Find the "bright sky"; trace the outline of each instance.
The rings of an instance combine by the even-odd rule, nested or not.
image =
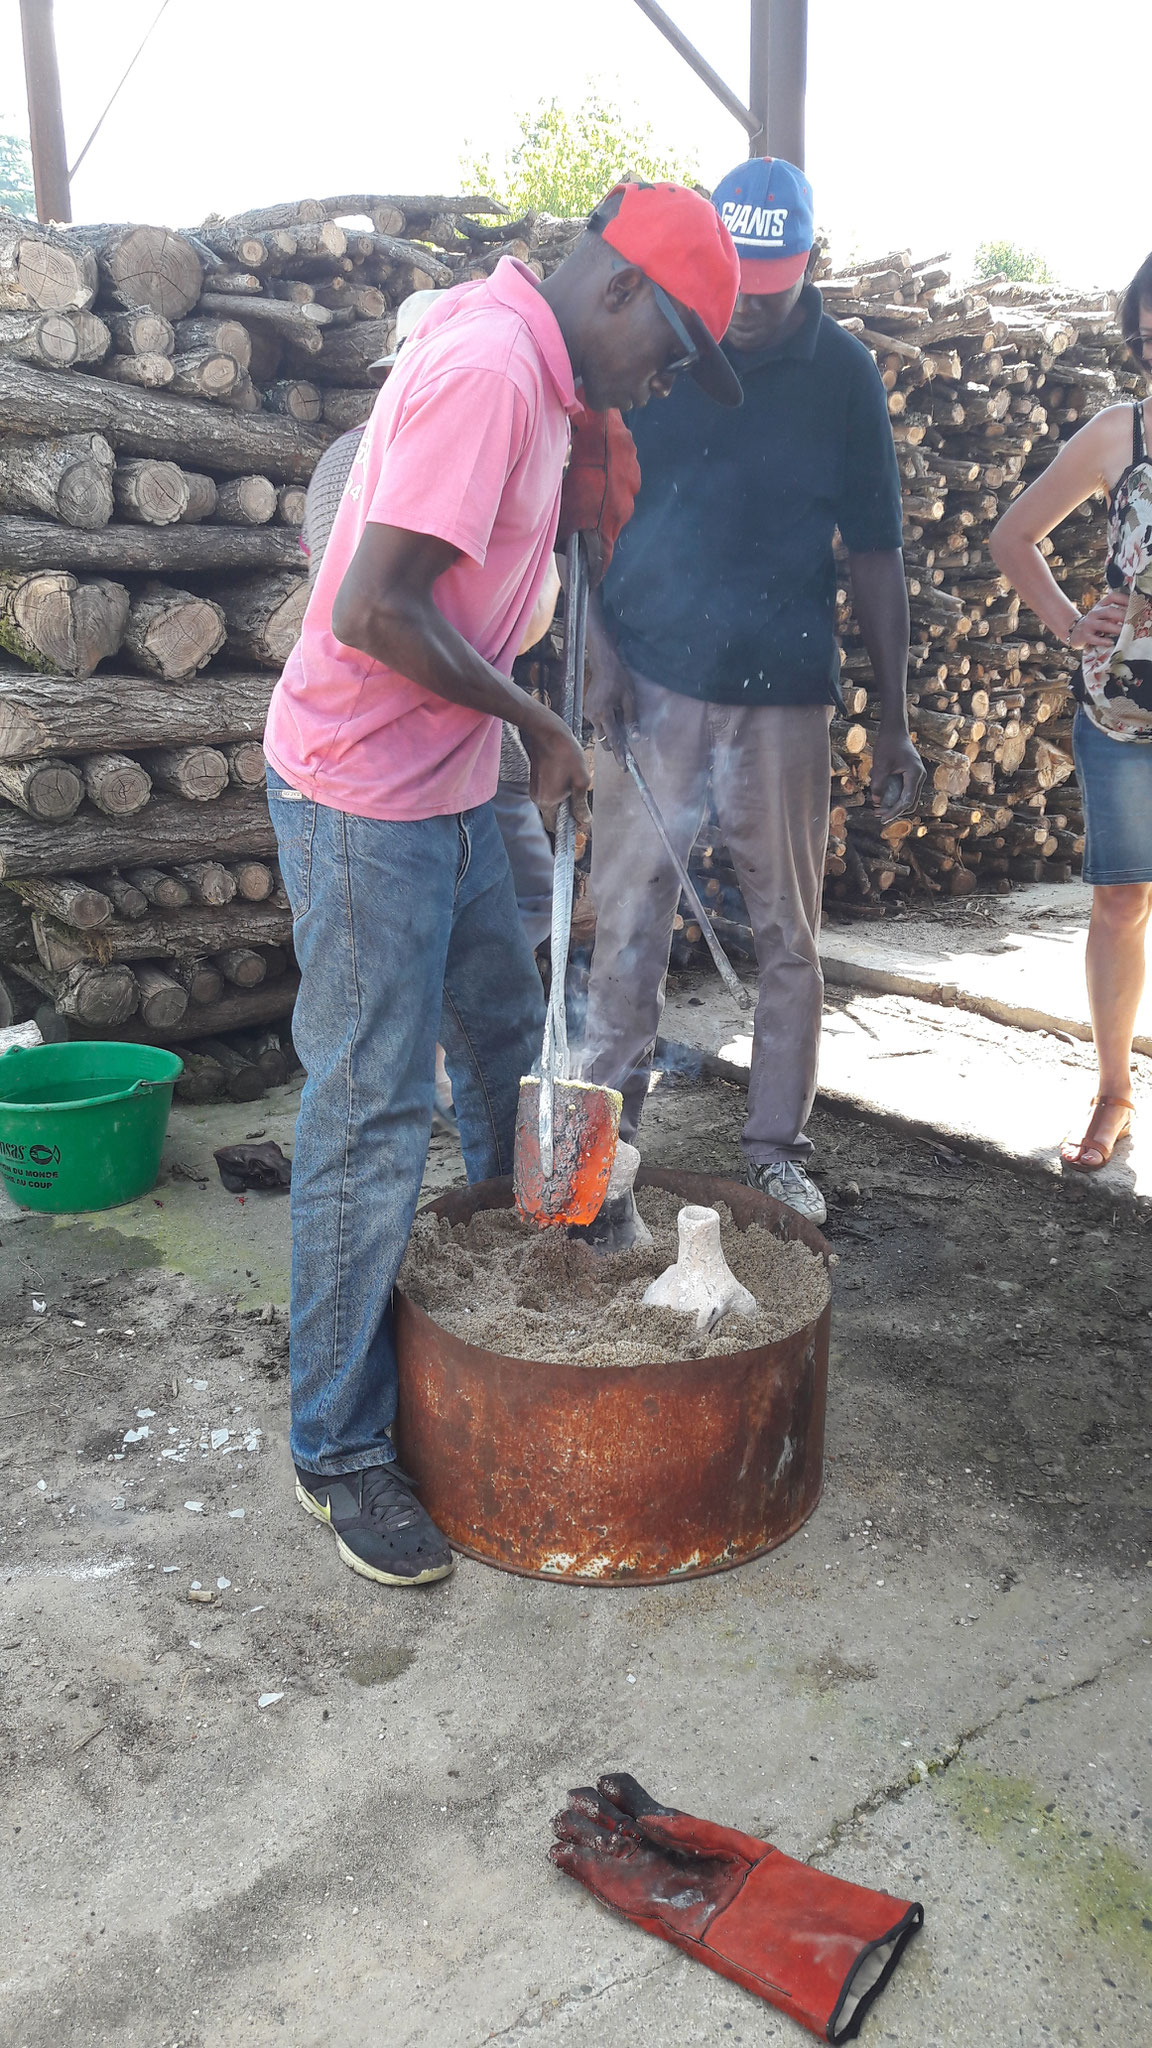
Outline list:
[[[357,191],[456,191],[465,141],[502,156],[518,113],[549,95],[579,101],[589,78],[654,127],[657,141],[696,150],[703,180],[711,184],[743,157],[742,132],[630,0],[421,0],[172,0],[74,182],[77,220],[145,218],[187,227],[206,215],[294,197]],[[965,0],[961,9],[895,4],[895,0],[810,0],[807,168],[815,189],[818,222],[840,255],[869,257],[907,246],[920,258],[951,249],[962,272],[980,240],[1005,238],[1039,250],[1065,282],[1123,286],[1147,253],[1152,231],[1133,184],[1111,178],[1116,43],[1091,29],[1081,0]],[[80,150],[160,0],[56,0],[55,17],[70,158]],[[748,0],[666,0],[667,10],[741,95],[747,92]],[[0,0],[0,128],[26,130],[18,0]]]

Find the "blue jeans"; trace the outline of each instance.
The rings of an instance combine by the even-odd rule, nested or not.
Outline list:
[[[1073,724],[1073,749],[1083,808],[1085,839],[1082,880],[1089,885],[1119,886],[1152,883],[1152,740],[1119,740],[1100,729],[1079,705]]]
[[[467,812],[412,822],[386,822],[346,814],[301,797],[268,768],[268,799],[293,916],[301,985],[293,1020],[294,1041],[306,1072],[293,1157],[290,1357],[293,1459],[303,1470],[330,1474],[378,1466],[396,1456],[388,1432],[396,1413],[397,1373],[390,1300],[419,1197],[432,1123],[436,1043],[444,1045],[469,1181],[510,1173],[519,1082],[539,1055],[543,1018],[542,984],[519,917],[509,866],[490,803]]]

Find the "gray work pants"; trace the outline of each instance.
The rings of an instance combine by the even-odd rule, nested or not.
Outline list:
[[[744,707],[698,702],[636,676],[639,735],[632,748],[684,861],[706,816],[709,791],[741,886],[755,939],[759,981],[743,1151],[751,1164],[804,1159],[812,1149],[804,1129],[815,1095],[823,996],[818,937],[829,806],[831,706]],[[630,778],[603,745],[596,752],[591,884],[597,912],[597,934],[590,979],[583,1070],[586,1078],[622,1089],[621,1136],[635,1142],[663,1005],[672,931],[681,887]]]

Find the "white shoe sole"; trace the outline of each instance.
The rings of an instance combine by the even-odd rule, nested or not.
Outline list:
[[[297,1500],[307,1513],[330,1529],[335,1538],[338,1552],[343,1562],[355,1573],[377,1583],[403,1588],[423,1585],[445,1579],[455,1568],[455,1559],[451,1557],[446,1565],[432,1568],[413,1576],[395,1574],[370,1566],[349,1548],[331,1522],[330,1511],[310,1496],[297,1478],[295,1488]]]

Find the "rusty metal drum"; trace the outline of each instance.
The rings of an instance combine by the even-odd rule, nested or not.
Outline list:
[[[402,1461],[419,1481],[422,1501],[457,1551],[513,1573],[589,1585],[657,1584],[729,1569],[781,1544],[803,1524],[820,1500],[831,1307],[787,1339],[721,1356],[626,1367],[573,1365],[504,1357],[446,1333],[398,1289],[395,1304],[400,1379],[396,1439]],[[755,1189],[708,1175],[642,1170],[636,1185],[666,1188],[690,1204],[727,1204],[739,1229],[755,1222],[828,1258],[826,1243],[814,1226]],[[432,1212],[463,1224],[480,1209],[512,1206],[511,1181],[504,1178],[449,1192],[428,1205]]]

